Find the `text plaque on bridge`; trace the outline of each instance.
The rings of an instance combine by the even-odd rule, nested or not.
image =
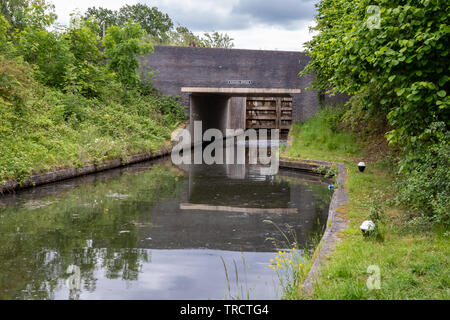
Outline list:
[[[248,85],[252,84],[252,80],[228,80],[227,83],[233,85],[245,84]]]

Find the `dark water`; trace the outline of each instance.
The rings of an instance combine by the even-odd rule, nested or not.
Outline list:
[[[240,294],[240,298],[271,299],[279,297],[278,281],[274,271],[269,267],[269,259],[274,257],[275,248],[271,237],[282,243],[283,237],[275,225],[288,232],[287,224],[295,230],[298,242],[302,245],[312,233],[321,232],[325,223],[331,194],[317,177],[281,169],[277,176],[268,177],[259,175],[258,167],[249,165],[196,165],[175,167],[168,158],[149,162],[36,188],[0,198],[0,299],[221,299]],[[223,259],[230,277],[231,288],[228,292]],[[235,267],[240,278],[238,288],[235,284]]]

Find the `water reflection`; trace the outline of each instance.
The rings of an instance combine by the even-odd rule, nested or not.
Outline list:
[[[262,221],[269,218],[283,228],[287,223],[295,229],[300,242],[304,242],[310,233],[318,231],[325,223],[330,194],[325,185],[313,176],[282,170],[276,177],[263,177],[256,166],[241,165],[189,166],[174,167],[167,158],[155,162],[144,163],[37,188],[0,198],[0,299],[193,299],[224,298],[227,292],[224,269],[220,256],[228,263],[241,260],[242,251],[248,266],[238,265],[242,272],[247,268],[247,282],[252,298],[275,298],[273,271],[268,268],[268,261],[273,255],[274,247],[267,237],[282,237],[274,227]]]

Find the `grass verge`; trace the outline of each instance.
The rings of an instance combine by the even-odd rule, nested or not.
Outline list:
[[[450,252],[449,232],[445,230],[435,230],[428,233],[407,231],[402,225],[402,221],[407,214],[406,209],[393,206],[389,201],[395,194],[393,186],[394,178],[389,161],[384,157],[372,163],[373,156],[366,158],[365,146],[351,133],[340,131],[333,123],[333,111],[325,108],[315,117],[302,124],[296,123],[291,131],[292,143],[285,154],[290,157],[344,162],[348,169],[347,185],[349,200],[348,206],[342,210],[350,220],[349,228],[341,233],[342,240],[329,258],[315,284],[315,289],[310,297],[305,297],[299,291],[284,297],[289,299],[450,299],[450,284],[449,261]],[[380,215],[379,226],[380,237],[364,238],[358,226],[375,212]],[[366,282],[380,279],[380,289],[369,289]],[[358,161],[366,161],[367,167],[363,173],[358,172],[357,165]],[[379,276],[371,271],[370,266],[378,266]]]

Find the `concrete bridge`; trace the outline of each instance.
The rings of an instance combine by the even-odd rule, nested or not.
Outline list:
[[[153,72],[153,86],[163,93],[180,97],[190,116],[190,124],[194,120],[203,120],[203,130],[210,128],[220,129],[224,133],[224,129],[273,128],[288,131],[294,121],[302,121],[307,119],[318,111],[319,99],[316,91],[306,90],[313,78],[313,74],[299,78],[298,73],[309,63],[309,57],[300,52],[187,47],[163,46],[155,46],[154,53],[141,58],[141,67],[144,72]],[[327,103],[340,103],[344,101],[343,97],[327,98]]]

